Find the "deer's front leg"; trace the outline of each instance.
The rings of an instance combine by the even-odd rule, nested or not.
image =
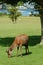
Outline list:
[[[17,46],[17,55],[18,57],[19,46]]]
[[[20,54],[22,57],[22,45],[20,45]]]

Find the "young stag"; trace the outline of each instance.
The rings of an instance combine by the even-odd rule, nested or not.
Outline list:
[[[26,34],[22,34],[18,36],[17,36],[14,41],[10,47],[7,51],[8,57],[11,57],[12,50],[16,47],[17,47],[17,55],[18,53],[19,48],[20,46],[21,57],[22,55],[22,45],[24,45],[25,46],[26,54],[29,52],[28,45],[28,36]]]

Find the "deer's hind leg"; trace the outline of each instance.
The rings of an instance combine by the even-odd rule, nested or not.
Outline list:
[[[26,54],[30,53],[29,52],[28,44],[26,45],[25,46]]]

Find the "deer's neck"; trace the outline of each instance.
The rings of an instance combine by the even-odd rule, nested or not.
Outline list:
[[[14,41],[10,47],[11,52],[16,46],[15,42]]]

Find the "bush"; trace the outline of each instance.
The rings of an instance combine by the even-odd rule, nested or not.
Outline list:
[[[4,13],[0,13],[0,16],[9,15],[5,13]]]
[[[40,14],[34,14],[34,16],[40,16]]]
[[[3,13],[0,13],[0,16],[3,16]]]

